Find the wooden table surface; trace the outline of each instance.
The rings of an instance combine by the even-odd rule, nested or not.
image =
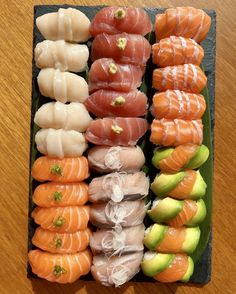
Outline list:
[[[99,294],[112,293],[136,293],[140,294],[149,293],[222,293],[227,294],[236,293],[235,274],[235,212],[235,199],[233,199],[236,189],[235,167],[236,163],[236,137],[234,132],[236,127],[236,97],[235,69],[236,47],[236,25],[235,14],[236,0],[180,1],[140,1],[124,1],[120,0],[104,1],[64,1],[0,0],[0,132],[1,136],[0,147],[0,210],[0,294],[21,294],[36,293],[40,294],[55,293],[95,293]],[[82,5],[95,5],[103,3],[110,5],[127,5],[131,3],[137,6],[155,6],[164,7],[189,5],[193,5],[198,8],[211,8],[217,10],[217,42],[216,107],[215,148],[215,165],[213,201],[214,205],[213,224],[213,252],[212,281],[202,288],[190,286],[183,286],[156,284],[134,284],[130,283],[119,289],[108,289],[93,282],[86,283],[78,282],[71,285],[60,285],[41,280],[29,280],[26,276],[27,250],[28,178],[31,93],[32,34],[33,24],[33,4],[58,4],[63,3]]]

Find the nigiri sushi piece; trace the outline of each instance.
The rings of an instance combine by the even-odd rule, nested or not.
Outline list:
[[[202,197],[205,195],[207,186],[199,171],[191,170],[187,170],[171,174],[165,173],[161,173],[157,175],[151,185],[151,189],[157,197],[163,197],[168,195],[174,198],[179,199],[197,199]]]
[[[83,45],[68,43],[63,40],[53,41],[48,40],[44,40],[36,45],[34,51],[35,63],[38,68],[45,68],[49,67],[57,69],[64,71],[81,72],[85,70],[87,63],[89,55],[89,51],[87,46]]]
[[[154,88],[160,91],[173,90],[179,90],[187,92],[199,94],[203,89],[206,85],[207,81],[207,77],[201,69],[201,68],[195,65],[191,64],[183,64],[185,65],[172,66],[168,66],[164,68],[158,68],[153,71],[153,79],[152,83]]]
[[[119,203],[115,203],[110,201],[108,203],[100,204],[92,204],[90,207],[90,222],[94,225],[98,227],[104,228],[108,228],[120,226],[125,227],[138,225],[142,223],[146,213],[147,207],[145,204],[144,200],[138,200],[134,201],[124,201]]]
[[[201,63],[204,56],[204,52],[203,48],[199,45],[192,39],[174,36],[170,36],[170,37],[162,39],[157,43],[152,46],[152,57],[153,63],[161,67],[180,65],[191,63],[199,66]]]
[[[188,144],[180,145],[175,148],[158,148],[158,147],[154,150],[154,154],[152,160],[152,164],[163,172],[168,173],[173,173],[181,171],[181,170],[194,169],[198,168],[206,162],[209,156],[209,149],[204,145],[197,145],[189,143]]]
[[[169,253],[183,253],[190,254],[194,252],[199,242],[201,232],[200,231],[199,227],[195,227],[191,228],[185,227],[176,228],[156,223],[151,226],[147,228],[145,232],[145,236],[143,241],[146,247],[150,250],[154,250],[158,252]]]
[[[89,72],[89,91],[93,92],[100,89],[112,90],[124,92],[128,92],[136,89],[141,85],[141,81],[143,74],[143,69],[138,66],[130,64],[125,64],[117,63],[111,58],[102,58],[95,61],[92,65]]]
[[[48,207],[69,206],[75,206],[84,205],[88,200],[88,186],[85,182],[67,183],[65,184],[53,182],[48,182],[50,183],[46,183],[38,185],[34,191],[32,198],[33,202],[37,205],[41,207]]]
[[[85,42],[89,39],[90,35],[89,31],[90,27],[90,21],[84,13],[77,9],[71,8],[63,9],[65,8],[61,8],[56,12],[48,13],[43,15],[36,18],[36,23],[37,27],[42,35],[43,35],[45,39],[52,40],[65,40],[71,42]]]
[[[155,26],[155,31],[157,39],[161,40],[162,39],[173,35],[185,37],[194,39],[198,43],[204,40],[210,28],[211,24],[211,18],[203,10],[190,7],[179,7],[175,8],[170,8],[165,11],[165,13],[156,15]]]
[[[89,96],[85,102],[85,105],[90,112],[101,118],[106,117],[135,117],[144,116],[147,111],[147,96],[143,92],[136,90],[130,92],[124,93],[126,92],[121,92],[105,90],[98,90]]]
[[[114,35],[110,35],[102,33],[96,36],[92,43],[91,56],[92,61],[102,58],[112,58],[116,61],[120,63],[125,63],[143,66],[145,66],[148,59],[149,59],[151,52],[151,47],[147,39],[140,35],[138,35],[123,33]]]
[[[156,93],[153,97],[153,104],[151,110],[154,116],[159,119],[165,118],[168,119],[176,119],[174,118],[190,120],[197,119],[201,119],[206,109],[206,103],[204,98],[201,94],[187,93],[182,91],[176,90],[166,90],[168,91]]]
[[[61,159],[51,158],[46,156],[42,156],[37,159],[33,164],[31,174],[34,179],[40,182],[49,181],[53,181],[61,183],[67,183],[83,181],[85,179],[89,177],[89,171],[88,162],[86,157],[65,158]]]
[[[89,206],[67,206],[65,207],[53,207],[47,208],[37,207],[33,210],[31,215],[35,222],[39,225],[44,229],[54,232],[63,233],[74,233],[80,230],[85,230],[87,227],[89,219]]]
[[[32,241],[33,245],[45,251],[52,253],[59,253],[64,254],[68,253],[71,254],[85,250],[89,244],[89,240],[91,235],[91,231],[88,227],[84,230],[81,230],[74,233],[62,233],[52,232],[48,230],[45,230],[40,227],[38,227],[35,232]]]
[[[63,103],[70,102],[79,102],[83,103],[89,95],[88,90],[88,85],[84,78],[72,73],[66,72],[62,72],[58,69],[50,68],[41,69],[37,78],[40,93],[44,96],[49,98],[54,99]]]
[[[28,257],[32,270],[38,277],[43,278],[49,281],[54,282],[65,284],[67,283],[71,283],[79,279],[81,275],[86,275],[90,270],[92,263],[92,255],[89,249],[73,254],[57,254],[49,253],[36,249],[38,250],[32,250],[28,253]]]
[[[120,227],[115,229],[99,229],[91,235],[90,240],[90,247],[94,255],[102,253],[106,254],[108,256],[126,253],[131,252],[143,251],[144,247],[143,244],[144,232],[145,228],[143,224],[139,225],[125,228]]]
[[[190,143],[198,145],[201,145],[203,140],[203,125],[201,120],[193,120],[189,121],[180,119],[168,120],[170,119],[162,119],[160,120],[154,119],[151,125],[151,134],[150,141],[156,144],[166,146],[177,146],[185,144]]]
[[[189,226],[187,227],[192,227],[196,226],[203,221],[206,215],[206,207],[204,201],[201,199],[196,201],[192,200],[177,200],[167,197],[163,199],[156,198],[153,203],[151,209],[147,213],[152,220],[159,223],[163,222],[167,224],[172,227],[178,228],[184,225]]]
[[[104,7],[96,14],[91,23],[90,32],[92,36],[96,36],[102,33],[112,34],[117,34],[125,32],[129,34],[134,34],[145,35],[152,30],[152,24],[150,19],[147,13],[144,9],[140,8],[128,7]]]
[[[142,260],[143,254],[142,250],[139,252],[131,253],[120,256],[107,257],[104,255],[97,255],[93,257],[93,264],[91,268],[91,272],[95,280],[105,286],[113,286],[118,287],[122,285],[132,279],[134,275],[138,273],[140,269],[140,264]]]
[[[87,142],[83,134],[79,132],[72,130],[68,130],[58,129],[58,130],[50,128],[51,129],[42,129],[37,132],[35,136],[35,140],[37,147],[38,151],[43,154],[47,155],[50,157],[56,157],[62,159],[65,157],[77,157],[81,156],[88,146]]]
[[[97,119],[92,121],[86,132],[85,136],[88,141],[92,143],[97,145],[116,146],[118,145],[123,146],[132,146],[136,145],[137,141],[145,134],[149,127],[148,123],[147,123],[146,119],[140,118],[124,118],[119,117],[115,118],[109,118]]]
[[[128,172],[130,173],[139,171],[145,163],[145,158],[144,154],[142,150],[139,146],[128,147],[116,146],[111,147],[107,146],[96,146],[88,150],[88,157],[89,167],[93,170],[99,173],[108,173],[117,171]]]
[[[141,199],[148,195],[149,189],[149,179],[144,172],[137,172],[132,174],[120,173],[117,172],[98,177],[93,178],[89,185],[89,191],[88,189],[89,197],[89,201],[96,203],[106,202],[110,200],[114,202],[119,202],[123,200],[134,200]]]
[[[167,283],[180,281],[183,282],[188,282],[193,273],[194,269],[194,264],[192,258],[184,254],[170,254],[158,253],[151,251],[147,251],[144,255],[141,265],[142,270],[145,275],[152,277],[156,280],[160,282]]]

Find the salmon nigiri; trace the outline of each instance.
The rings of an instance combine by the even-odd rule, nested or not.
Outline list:
[[[147,13],[144,9],[140,8],[128,7],[105,7],[100,10],[95,16],[91,23],[90,32],[92,36],[95,36],[102,33],[113,34],[117,34],[125,32],[131,34],[139,34],[144,36],[152,30],[152,26],[151,21]]]
[[[95,61],[92,65],[89,72],[89,92],[93,92],[100,89],[114,90],[118,91],[127,92],[134,90],[141,85],[141,81],[143,73],[143,69],[141,67],[129,64],[116,63],[113,59],[109,58],[103,58]]]
[[[85,136],[88,141],[94,144],[112,146],[116,145],[127,146],[134,146],[141,137],[145,134],[149,127],[148,123],[147,123],[146,119],[138,118],[122,118],[116,117],[118,118],[107,118],[99,119],[92,121],[86,132]]]
[[[151,134],[150,141],[156,144],[166,146],[178,146],[183,144],[190,143],[200,145],[203,139],[203,126],[201,120],[196,120],[188,121],[180,119],[176,119],[172,120],[164,119],[158,120],[154,119],[151,128]]]
[[[88,186],[86,183],[82,182],[62,184],[60,183],[51,182],[49,183],[41,184],[35,189],[32,198],[34,203],[41,207],[47,207],[68,206],[73,206],[84,205],[88,200]]]
[[[85,105],[90,112],[96,115],[96,117],[111,117],[115,116],[124,117],[135,117],[144,116],[147,110],[147,96],[143,92],[136,90],[128,92],[127,93],[114,91],[104,90],[98,90],[88,97],[89,98],[85,101]]]
[[[36,207],[33,211],[31,215],[35,222],[40,225],[44,229],[46,229],[54,232],[67,233],[74,233],[79,230],[83,230],[87,227],[89,219],[89,206],[69,206],[65,207],[56,207],[46,208]]]
[[[82,181],[87,178],[88,178],[89,174],[88,162],[86,157],[81,156],[81,157],[58,159],[54,158],[50,158],[46,156],[42,156],[37,159],[33,164],[32,169],[32,177],[40,182],[49,181],[64,182],[62,183],[71,182]]]
[[[92,256],[90,251],[91,250],[87,249],[81,252],[73,254],[55,254],[44,252],[40,250],[31,250],[28,254],[29,262],[32,268],[33,273],[40,277],[52,282],[56,282],[64,284],[67,283],[71,283],[79,279],[81,275],[86,275],[90,270],[92,263]]]
[[[153,97],[153,101],[152,112],[156,118],[161,119],[161,118],[172,119],[179,118],[189,120],[196,119],[200,119],[204,113],[206,108],[206,104],[205,100],[203,96],[199,94],[187,93],[182,91],[176,90],[168,90],[164,92],[156,93]]]
[[[164,14],[159,14],[156,16],[155,27],[156,36],[159,40],[172,35],[180,36],[194,39],[196,42],[200,42],[204,40],[210,28],[211,24],[211,18],[203,10],[190,7],[179,7],[175,8],[170,8],[166,10]]]
[[[89,243],[91,232],[89,228],[84,229],[86,230],[81,230],[74,233],[62,233],[52,232],[48,230],[45,230],[40,227],[39,226],[36,230],[34,235],[32,239],[32,243],[37,247],[45,251],[53,253],[64,253],[62,254],[69,253],[74,253],[85,250]]]
[[[183,64],[185,65],[172,66],[168,66],[164,68],[155,69],[153,73],[153,87],[160,91],[164,91],[169,89],[172,90],[179,90],[188,92],[193,93],[200,93],[206,85],[207,81],[207,78],[202,70],[198,66],[191,64]]]
[[[91,57],[92,61],[96,60],[100,58],[112,58],[118,62],[123,63],[127,63],[136,65],[145,66],[148,59],[149,59],[151,52],[151,47],[147,39],[140,35],[136,35],[132,34],[123,33],[121,34],[112,35],[104,34],[100,34],[96,36],[92,44]]]

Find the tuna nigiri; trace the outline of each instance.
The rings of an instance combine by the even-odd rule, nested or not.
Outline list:
[[[183,144],[190,143],[200,145],[203,139],[203,126],[201,120],[196,120],[188,121],[180,119],[176,119],[172,120],[164,119],[158,120],[154,119],[151,126],[151,134],[150,141],[156,144],[166,146],[178,146]]]
[[[85,230],[81,230],[74,233],[60,233],[52,232],[48,230],[45,230],[40,227],[39,226],[36,230],[34,235],[32,239],[32,243],[39,248],[45,251],[53,253],[63,253],[61,254],[70,253],[74,253],[85,250],[88,245],[89,245],[89,241],[91,234],[91,233],[90,229],[86,228]]]
[[[120,173],[111,173],[107,175],[99,177],[93,178],[89,185],[89,201],[97,203],[106,202],[110,200],[114,202],[119,202],[123,200],[134,200],[141,199],[148,195],[149,189],[149,179],[144,172],[137,172],[132,174]]]
[[[102,146],[95,146],[88,151],[88,157],[89,167],[97,172],[102,173],[106,173],[118,171],[129,172],[136,172],[140,170],[145,163],[145,159],[144,154],[142,150],[139,146],[132,147],[112,146],[114,147]]]
[[[131,34],[139,34],[144,36],[152,30],[152,26],[151,21],[146,11],[141,8],[127,7],[105,7],[100,10],[95,16],[91,23],[90,32],[92,36],[95,36],[102,33],[113,34],[117,34],[125,32]]]
[[[101,118],[106,117],[117,117],[115,116],[122,117],[135,117],[144,116],[147,110],[147,96],[143,92],[136,90],[127,93],[114,91],[104,90],[98,90],[88,97],[89,98],[85,101],[85,105],[90,112]]]
[[[205,100],[203,96],[199,94],[187,93],[182,91],[176,90],[168,90],[164,92],[156,93],[153,97],[153,101],[152,112],[155,116],[155,117],[159,119],[164,118],[169,119],[173,119],[177,118],[189,120],[196,119],[200,119],[204,113],[206,108],[206,104]]]
[[[85,182],[70,183],[64,184],[51,182],[39,185],[38,185],[34,191],[32,198],[34,203],[41,207],[47,207],[68,206],[73,206],[84,205],[88,200],[88,186]]]
[[[148,123],[147,123],[146,119],[138,118],[122,118],[116,117],[118,118],[107,118],[99,119],[92,121],[86,132],[85,136],[88,141],[94,144],[101,145],[114,146],[118,145],[123,146],[134,146],[141,137],[145,134],[149,127]]]
[[[92,256],[90,251],[91,250],[87,249],[83,251],[75,254],[55,254],[44,252],[40,250],[31,250],[28,254],[29,262],[31,266],[33,273],[40,277],[52,282],[56,282],[64,284],[67,283],[71,283],[79,279],[81,275],[86,275],[90,270],[92,263]]]
[[[66,233],[74,233],[79,230],[85,230],[88,224],[89,218],[89,206],[67,206],[65,207],[54,207],[46,208],[36,207],[33,211],[31,215],[35,222],[41,226],[42,228],[53,232]]]
[[[196,42],[200,42],[204,40],[210,28],[211,24],[211,19],[203,10],[190,7],[178,7],[176,8],[170,8],[165,11],[165,13],[156,15],[155,28],[156,36],[159,40],[172,35],[180,36],[194,39]]]
[[[151,52],[151,47],[147,39],[140,35],[136,35],[132,34],[123,33],[121,34],[112,35],[104,34],[100,34],[96,36],[92,44],[91,57],[92,61],[102,58],[106,57],[107,58],[112,58],[116,61],[121,63],[125,63],[143,66],[145,66],[148,59],[149,59]]]
[[[89,177],[89,173],[88,162],[86,157],[81,156],[81,157],[58,159],[54,158],[50,158],[46,156],[42,156],[37,159],[33,164],[32,169],[32,177],[40,182],[49,181],[54,181],[64,183],[83,181],[85,179]]]
[[[89,91],[93,92],[96,90],[103,89],[127,92],[134,90],[140,86],[143,73],[143,69],[141,67],[129,64],[116,63],[113,59],[109,58],[103,58],[95,61],[92,65],[89,72]]]
[[[164,91],[169,89],[172,90],[179,90],[188,92],[193,93],[200,93],[206,85],[207,81],[207,78],[202,70],[198,66],[191,64],[183,64],[185,65],[172,66],[168,66],[164,68],[155,69],[153,73],[153,87],[160,91]]]

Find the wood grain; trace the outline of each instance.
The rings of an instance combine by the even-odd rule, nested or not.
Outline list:
[[[95,293],[99,294],[114,293],[164,293],[222,293],[226,294],[236,293],[235,275],[233,270],[235,262],[235,221],[234,217],[236,184],[235,177],[236,155],[236,137],[234,133],[235,127],[236,105],[235,101],[236,85],[235,81],[236,53],[236,45],[235,14],[236,2],[232,0],[184,1],[123,1],[119,0],[105,1],[63,1],[39,1],[1,0],[0,7],[0,115],[1,142],[0,147],[0,205],[1,209],[0,218],[0,289],[1,294],[56,293]],[[111,5],[127,5],[132,3],[136,6],[156,6],[167,7],[174,6],[178,2],[178,6],[191,5],[200,8],[211,8],[217,10],[217,56],[216,91],[215,161],[214,190],[213,239],[213,254],[212,281],[201,289],[192,286],[153,284],[134,284],[130,283],[120,289],[108,289],[92,282],[87,283],[77,282],[71,285],[59,285],[40,280],[29,280],[26,276],[27,248],[28,180],[31,91],[32,34],[33,24],[33,4],[58,4],[97,5],[101,3]]]

